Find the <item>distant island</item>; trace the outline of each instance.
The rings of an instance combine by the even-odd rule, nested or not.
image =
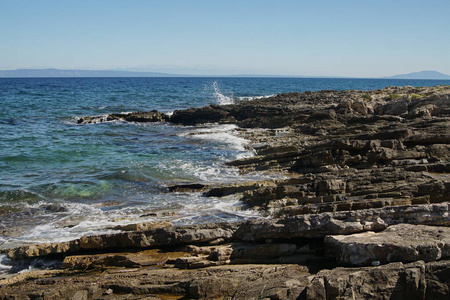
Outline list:
[[[5,70],[0,70],[0,78],[22,78],[65,77],[268,77],[291,78],[350,78],[352,77],[332,76],[311,76],[277,75],[264,75],[252,74],[230,75],[204,75],[182,74],[174,74],[158,72],[137,71],[117,70],[89,70],[63,69],[47,68],[49,69],[27,69]],[[407,74],[403,74],[391,76],[382,77],[379,79],[420,79],[449,80],[450,76],[436,71],[422,71]]]
[[[435,71],[423,71],[419,72],[415,72],[406,74],[401,74],[392,76],[384,77],[386,79],[433,79],[437,80],[442,79],[447,80],[445,79],[450,79],[450,75],[448,75]]]

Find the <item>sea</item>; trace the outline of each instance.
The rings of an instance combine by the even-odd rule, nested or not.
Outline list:
[[[116,232],[114,226],[159,220],[168,220],[175,224],[189,224],[209,222],[234,221],[264,217],[257,212],[248,210],[233,196],[221,198],[203,197],[201,193],[168,193],[167,186],[191,183],[215,184],[268,178],[273,175],[260,173],[240,174],[236,169],[226,166],[227,161],[254,155],[248,141],[239,136],[237,126],[213,124],[197,126],[181,126],[164,123],[137,123],[118,121],[81,125],[76,122],[83,116],[99,116],[114,113],[157,110],[169,114],[176,110],[215,104],[228,104],[288,92],[355,89],[362,90],[380,89],[389,86],[421,86],[450,85],[450,80],[334,79],[326,78],[258,78],[159,77],[155,78],[0,78],[0,250],[30,244],[66,241],[85,235]]]

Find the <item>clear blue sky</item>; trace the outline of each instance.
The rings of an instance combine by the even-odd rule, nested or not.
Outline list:
[[[290,75],[375,77],[433,69],[450,75],[450,0],[200,0],[0,0],[0,69],[34,68],[93,69],[110,69],[119,68],[178,73],[205,74],[279,74]]]

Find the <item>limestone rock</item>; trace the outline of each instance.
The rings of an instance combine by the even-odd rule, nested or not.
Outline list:
[[[146,231],[155,230],[161,228],[169,227],[172,226],[172,223],[167,221],[155,221],[153,222],[139,223],[115,226],[114,229],[118,230],[127,231]]]
[[[235,233],[235,237],[245,241],[255,241],[269,239],[288,239],[308,237],[324,237],[327,235],[344,235],[358,233],[368,231],[379,231],[383,230],[388,226],[402,223],[443,226],[450,226],[449,203],[441,203],[430,205],[412,205],[366,209],[354,211],[314,214],[310,214],[271,220],[256,220],[248,221],[242,224]]]
[[[420,261],[408,264],[395,263],[374,267],[344,268],[323,269],[318,271],[301,265],[279,264],[266,265],[258,264],[214,266],[203,269],[193,269],[181,270],[170,268],[108,269],[102,272],[86,272],[81,277],[79,271],[37,271],[19,274],[14,278],[9,279],[9,283],[0,280],[0,297],[7,299],[32,299],[43,298],[64,299],[68,295],[80,297],[75,299],[167,299],[175,298],[196,299],[212,299],[216,298],[233,299],[406,299],[448,299],[450,295],[450,261],[426,262]]]
[[[169,252],[156,249],[148,250],[135,252],[115,253],[109,253],[85,255],[74,255],[65,257],[61,267],[64,269],[79,270],[85,270],[101,268],[122,267],[127,267],[131,268],[151,266],[162,266],[169,260],[173,260],[177,258],[190,255],[188,253],[172,251]]]
[[[378,262],[382,264],[393,262],[411,262],[422,260],[427,262],[450,258],[450,228],[446,227],[430,226],[406,224],[398,224],[387,228],[386,230],[376,233],[371,231],[367,232],[349,235],[327,236],[325,239],[325,246],[330,255],[337,258],[339,263],[349,265],[370,265],[374,262]]]
[[[95,236],[85,236],[73,241],[60,243],[35,245],[21,247],[7,251],[8,258],[15,260],[32,257],[51,255],[64,255],[91,250],[110,250],[124,248],[141,248],[165,246],[174,246],[190,244],[205,244],[228,240],[232,237],[238,225],[231,223],[218,223],[216,224],[201,224],[197,225],[176,227],[172,226],[145,231],[137,231],[125,232]]]
[[[78,272],[72,273],[68,271],[59,272],[52,277],[40,277],[38,272],[24,281],[9,285],[3,285],[0,289],[0,298],[5,299],[65,299],[70,296],[74,299],[196,299],[213,299],[217,298],[232,299],[297,299],[309,281],[309,273],[307,267],[295,265],[259,265],[216,266],[203,269],[196,269],[180,270],[171,268],[109,269],[101,273],[86,272],[82,277]]]
[[[229,115],[229,111],[230,107],[227,105],[211,105],[205,107],[199,108],[195,108],[184,110],[176,110],[170,118],[170,122],[177,124],[188,125],[194,125],[206,123],[215,123],[221,121]]]
[[[306,299],[401,299],[426,299],[426,293],[427,287],[425,265],[422,261],[421,262],[405,265],[398,263],[377,267],[357,268],[338,268],[331,270],[325,270],[321,271],[312,279],[311,283],[306,289]]]

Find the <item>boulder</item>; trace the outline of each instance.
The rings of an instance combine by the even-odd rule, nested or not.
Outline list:
[[[217,123],[225,119],[229,116],[229,111],[230,107],[227,105],[211,105],[206,107],[198,108],[193,108],[185,110],[176,110],[170,118],[170,122],[175,124],[190,125],[196,125],[206,123]]]

